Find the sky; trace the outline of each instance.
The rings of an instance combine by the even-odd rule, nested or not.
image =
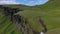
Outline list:
[[[0,0],[0,5],[5,4],[22,4],[30,6],[38,5],[46,3],[48,0]]]

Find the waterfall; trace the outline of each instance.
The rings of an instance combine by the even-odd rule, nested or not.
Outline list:
[[[40,32],[40,34],[44,34],[44,32]]]

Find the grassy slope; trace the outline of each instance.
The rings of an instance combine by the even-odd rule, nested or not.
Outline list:
[[[36,27],[37,26],[39,26],[35,24],[38,23],[33,19],[35,19],[39,16],[43,16],[42,17],[47,26],[48,30],[52,30],[55,29],[60,28],[59,25],[60,27],[60,15],[59,17],[60,13],[60,3],[59,2],[60,0],[50,0],[50,1],[43,5],[39,6],[32,7],[27,11],[22,14],[25,15],[31,19],[32,19],[34,25],[33,27],[33,29],[35,25],[35,28],[36,28],[35,31],[36,29],[40,30],[39,27]],[[33,9],[33,10],[32,11],[32,9]],[[35,11],[35,9],[36,9],[36,10]]]
[[[45,22],[49,31],[51,30],[55,32],[53,34],[56,32],[57,34],[60,34],[60,33],[57,33],[57,32],[59,32],[59,31],[57,31],[59,27],[60,28],[60,16],[59,15],[60,15],[60,5],[59,2],[60,0],[52,0],[50,1],[44,5],[40,7],[41,7],[43,12],[48,13],[44,15],[43,19]],[[52,34],[52,32],[50,32],[50,34]],[[56,29],[56,31],[54,29]],[[39,6],[38,6],[39,7]],[[56,31],[57,31],[57,32]],[[48,34],[49,34],[49,33]]]
[[[38,6],[34,6],[34,7],[28,7],[28,6],[20,6],[18,5],[18,6],[15,6],[15,5],[11,6],[11,7],[14,7],[14,6],[16,7],[19,7],[22,8],[25,11],[21,12],[21,15],[25,16],[30,19],[30,23],[33,29],[38,31],[41,31],[41,26],[38,24],[36,20],[38,16],[42,16],[42,17],[46,25],[47,25],[48,31],[47,33],[52,33],[50,30],[54,31],[54,29],[57,31],[60,28],[60,16],[59,15],[60,15],[60,4],[59,3],[60,0],[51,0],[45,4],[40,6],[38,5]],[[2,32],[0,32],[1,33],[4,34],[4,31],[6,29],[9,30],[8,32],[8,34],[11,34],[11,32],[15,32],[15,30],[14,30],[15,28],[12,28],[14,26],[11,24],[11,26],[9,26],[10,25],[10,22],[8,20],[6,24],[4,24],[5,26],[0,29]],[[0,17],[0,20],[1,20],[1,17]],[[10,29],[11,27],[12,29]],[[55,32],[53,33],[54,34]],[[6,24],[8,24],[6,25]],[[9,6],[10,7],[10,6]],[[9,23],[9,24],[8,23]],[[38,27],[37,27],[38,26]],[[3,29],[2,28],[3,28]],[[10,30],[9,29],[10,29]],[[7,31],[6,32],[7,32]],[[15,33],[14,33],[15,34]],[[58,34],[59,34],[59,33]]]

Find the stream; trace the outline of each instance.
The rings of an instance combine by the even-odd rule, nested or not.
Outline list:
[[[45,34],[47,32],[47,28],[44,22],[41,17],[40,15],[39,20],[39,21],[41,25],[43,28],[43,29],[40,34]]]

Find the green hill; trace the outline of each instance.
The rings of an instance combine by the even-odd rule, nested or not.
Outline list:
[[[38,22],[38,17],[41,16],[42,16],[42,18],[46,25],[48,29],[48,32],[45,34],[60,34],[59,30],[60,32],[60,0],[49,0],[48,2],[42,5],[31,6],[19,5],[3,5],[5,6],[12,7],[16,8],[15,7],[23,9],[25,11],[18,13],[21,15],[27,17],[30,21],[29,25],[30,23],[32,27],[34,30],[41,32],[40,31],[42,30],[41,26]],[[16,31],[14,25],[15,27],[15,24],[11,24],[13,23],[9,20],[7,19],[10,19],[5,16],[3,16],[5,15],[0,12],[0,25],[1,23],[0,28],[0,34],[5,34],[3,33],[10,34],[16,34]],[[6,21],[4,23],[3,21],[6,19]]]

